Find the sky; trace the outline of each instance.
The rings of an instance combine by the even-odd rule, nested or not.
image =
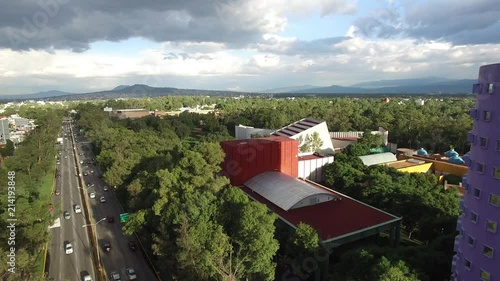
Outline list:
[[[0,95],[33,93],[41,91],[56,90],[79,93],[111,89],[119,85],[145,84],[155,87],[255,91],[284,87],[307,85],[321,86],[338,85],[346,86],[374,80],[417,78],[431,76],[460,79],[475,79],[480,65],[500,62],[500,7],[497,0],[458,1],[454,0],[202,0],[119,0],[18,0],[3,2],[0,11]]]

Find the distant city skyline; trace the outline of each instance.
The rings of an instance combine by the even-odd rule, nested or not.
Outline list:
[[[254,91],[301,85],[328,86],[335,84],[346,86],[361,82],[386,79],[401,79],[433,76],[457,79],[474,79],[479,66],[500,61],[500,22],[497,17],[500,7],[495,0],[464,1],[352,0],[209,0],[140,1],[128,0],[114,2],[62,0],[27,0],[23,1],[8,1],[0,11],[0,95],[24,94],[52,90],[71,92],[88,92],[113,89],[117,85],[145,84],[155,87],[170,87],[198,89]]]

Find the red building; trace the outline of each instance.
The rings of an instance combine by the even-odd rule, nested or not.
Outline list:
[[[232,185],[236,186],[240,186],[249,179],[263,172],[270,171],[278,171],[293,177],[298,177],[298,141],[293,139],[279,136],[273,137],[239,140],[225,141],[221,142],[221,146],[226,155],[222,167],[222,174],[230,179]]]

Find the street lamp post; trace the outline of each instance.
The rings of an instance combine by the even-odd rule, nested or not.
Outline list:
[[[97,238],[97,224],[107,219],[105,218],[103,218],[101,219],[95,223],[91,224],[82,225],[83,228],[90,226],[90,227],[95,226],[94,233],[94,237],[97,254],[97,261],[99,273],[98,272],[99,276],[102,276],[101,271],[101,264],[99,252],[99,248]]]

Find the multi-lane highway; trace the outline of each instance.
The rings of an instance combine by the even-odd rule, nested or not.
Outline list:
[[[135,236],[124,236],[119,216],[123,212],[111,186],[105,189],[106,183],[100,178],[101,172],[95,164],[95,157],[92,153],[90,144],[83,139],[73,128],[69,128],[62,148],[58,170],[61,175],[57,180],[56,189],[60,191],[60,195],[54,195],[54,205],[61,204],[61,226],[51,229],[52,236],[49,255],[49,276],[55,280],[83,280],[84,274],[89,274],[93,280],[100,280],[99,276],[105,276],[106,280],[114,280],[111,273],[119,273],[121,280],[158,280]],[[85,219],[85,211],[76,215],[73,209],[74,204],[80,205],[84,209],[87,205],[89,209],[89,218],[96,237],[88,237],[88,226]],[[91,241],[98,240],[98,254],[96,258],[103,267],[99,267],[94,273],[94,259]],[[66,254],[64,247],[67,241],[72,243],[74,250],[72,254]],[[65,219],[63,215],[63,211],[70,211],[71,219]],[[102,245],[107,241],[112,248],[107,252]],[[129,275],[128,269],[132,268],[136,274],[136,279]],[[131,250],[128,244],[132,241],[136,246],[135,250]],[[80,198],[82,190],[85,198]],[[105,197],[105,202],[101,202],[101,197]],[[111,216],[114,222],[109,221]]]
[[[62,281],[71,280],[83,280],[84,276],[89,275],[93,278],[95,276],[91,244],[86,229],[82,227],[86,222],[84,212],[79,213],[75,213],[74,208],[75,205],[83,206],[79,188],[78,179],[75,175],[76,168],[73,154],[71,137],[68,137],[63,140],[63,145],[60,145],[61,151],[59,158],[60,164],[57,165],[57,172],[61,176],[57,178],[55,188],[56,192],[53,198],[54,211],[60,222],[60,226],[51,228],[51,239],[47,261],[49,264],[49,278]],[[73,247],[73,253],[66,254],[65,247],[66,243],[71,243]],[[67,210],[70,215],[70,219],[64,219],[63,214]],[[60,206],[60,210],[56,207]]]

